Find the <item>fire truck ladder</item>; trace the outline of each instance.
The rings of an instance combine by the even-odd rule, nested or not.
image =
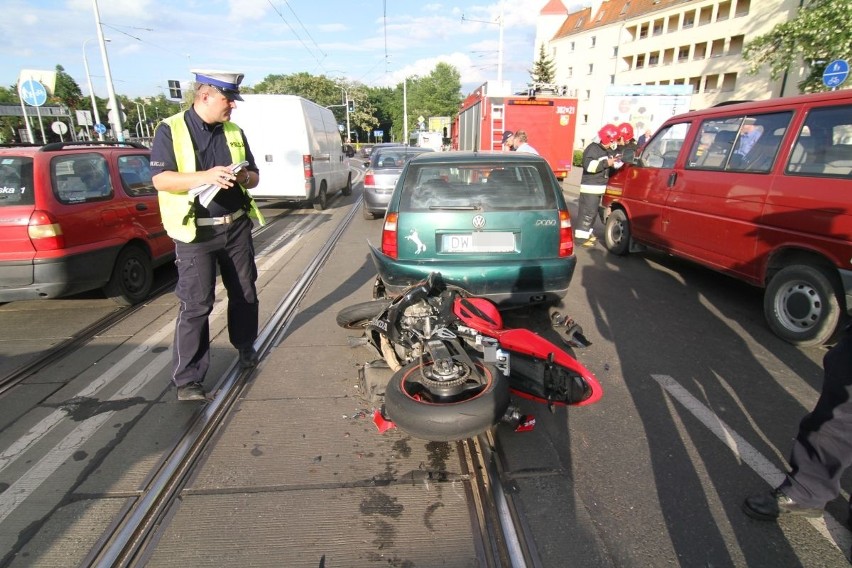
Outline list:
[[[505,116],[504,114],[505,108],[503,104],[498,104],[492,103],[490,111],[491,121],[491,136],[492,150],[502,151],[502,139],[505,128]]]

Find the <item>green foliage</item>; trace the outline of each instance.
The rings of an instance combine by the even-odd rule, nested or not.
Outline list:
[[[455,67],[446,63],[438,63],[431,73],[424,77],[413,76],[407,79],[406,94],[408,110],[408,132],[416,131],[417,117],[455,116],[458,112],[458,107],[462,100],[460,74]],[[390,107],[390,114],[393,124],[391,129],[393,140],[402,141],[404,136],[403,119],[403,87],[400,83],[394,91],[393,101]],[[390,141],[386,130],[385,141]]]
[[[83,98],[81,90],[79,86],[73,78],[65,72],[63,66],[56,64],[56,81],[53,96],[49,99],[49,104],[60,104],[65,106],[73,111],[79,108]]]
[[[529,71],[532,83],[553,83],[555,79],[555,62],[545,52],[544,44],[542,43],[539,50],[538,58],[534,63],[533,69]]]
[[[583,150],[573,150],[573,160],[572,162],[573,166],[580,167],[582,168],[583,164]]]
[[[796,67],[801,60],[806,66],[806,77],[797,85],[802,92],[815,92],[827,90],[822,81],[822,75],[828,62],[838,59],[852,60],[852,22],[848,0],[812,0],[800,9],[796,18],[776,26],[770,32],[747,43],[744,49],[744,58],[751,62],[750,73],[754,74],[768,65],[771,78],[776,79],[789,69]]]

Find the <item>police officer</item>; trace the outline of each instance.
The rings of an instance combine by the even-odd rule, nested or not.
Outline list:
[[[177,387],[177,400],[206,400],[202,384],[210,362],[210,338],[208,317],[213,309],[217,264],[228,295],[227,319],[230,343],[238,349],[241,368],[249,368],[257,365],[257,355],[254,345],[258,331],[258,303],[251,217],[264,225],[264,218],[247,190],[259,184],[259,172],[244,133],[229,119],[237,101],[243,100],[238,92],[243,74],[215,71],[193,71],[196,80],[194,103],[188,110],[167,118],[157,127],[151,151],[152,182],[157,190],[161,215],[165,229],[175,242],[178,282],[175,291],[180,303],[173,348],[173,381]],[[205,207],[190,189],[206,188],[215,194]],[[245,161],[249,164],[237,171],[232,167]]]
[[[807,517],[821,517],[826,504],[841,493],[840,481],[844,473],[852,464],[852,331],[847,327],[838,343],[823,357],[824,380],[820,396],[813,411],[802,419],[790,455],[790,471],[783,482],[772,491],[750,496],[743,503],[744,512],[751,517],[761,520],[775,520],[782,515],[793,515]],[[850,500],[848,524],[852,518],[852,502]]]

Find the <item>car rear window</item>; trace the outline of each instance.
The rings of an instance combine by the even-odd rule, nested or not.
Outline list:
[[[28,157],[15,157],[5,156],[0,159],[0,206],[34,205],[33,178],[33,159]]]
[[[547,174],[538,165],[507,162],[477,163],[427,164],[409,165],[403,185],[400,208],[407,211],[424,211],[448,209],[495,210],[526,210],[551,209],[556,207],[554,189]]]
[[[402,168],[409,160],[418,155],[431,150],[417,150],[401,148],[397,151],[379,150],[373,156],[371,165],[372,169],[379,169]]]
[[[60,156],[52,160],[52,178],[54,182],[54,192],[56,197],[61,203],[70,204],[97,201],[110,198],[113,192],[109,176],[109,172],[106,160],[102,155],[93,153]]]

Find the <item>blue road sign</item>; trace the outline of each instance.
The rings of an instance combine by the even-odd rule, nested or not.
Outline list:
[[[40,106],[44,105],[47,99],[47,93],[45,88],[40,82],[30,79],[22,83],[20,87],[20,94],[23,101],[27,104],[33,106]]]
[[[97,123],[94,127],[95,132],[99,134],[105,134],[107,129],[105,125],[101,123]]]
[[[849,75],[850,70],[848,61],[843,60],[836,60],[829,63],[825,69],[823,75],[823,83],[830,88],[835,88],[842,84],[846,80]]]

